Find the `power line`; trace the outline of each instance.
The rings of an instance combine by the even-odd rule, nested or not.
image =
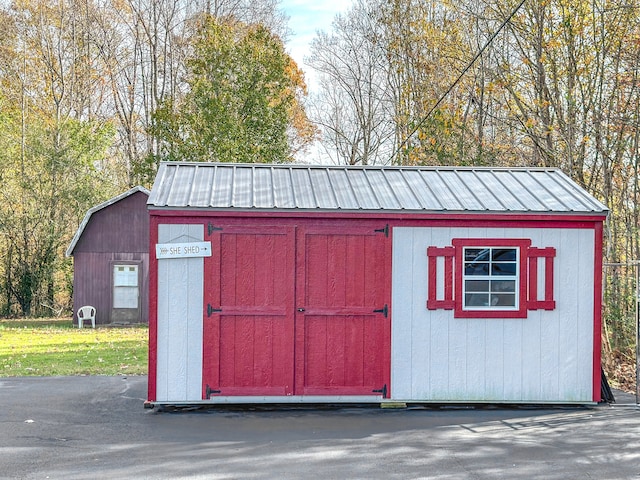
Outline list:
[[[491,36],[451,85],[426,114],[417,124],[409,134],[395,150],[389,160],[392,160],[430,116],[448,95],[456,86],[467,72],[475,63],[480,58],[484,52],[491,44],[504,27],[508,24],[513,17],[520,9],[527,0],[521,0],[499,27]]]

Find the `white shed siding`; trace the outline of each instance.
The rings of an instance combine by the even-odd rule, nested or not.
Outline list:
[[[185,259],[158,259],[157,372],[156,396],[158,401],[194,401],[202,398],[202,339],[204,258],[187,258]],[[204,237],[204,225],[179,225],[159,224],[158,229],[158,243],[179,243],[193,241],[202,241]]]
[[[415,228],[402,227],[393,229],[392,327],[391,390],[393,398],[399,400],[429,401],[592,402],[594,294],[594,266],[595,233],[592,229],[470,228]],[[473,319],[455,318],[450,310],[427,310],[427,246],[449,247],[453,238],[529,238],[535,247],[556,247],[554,263],[554,297],[557,306],[553,311],[531,310],[525,319]],[[539,275],[539,292],[544,292],[542,281],[543,275]],[[438,279],[444,278],[439,270]]]

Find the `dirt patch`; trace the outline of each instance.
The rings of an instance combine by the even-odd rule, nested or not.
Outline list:
[[[631,393],[635,393],[636,389],[636,365],[635,352],[631,351],[616,351],[603,354],[603,364],[607,379],[612,387]]]

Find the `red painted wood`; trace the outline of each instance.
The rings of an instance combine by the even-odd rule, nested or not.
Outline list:
[[[213,256],[205,260],[205,301],[220,311],[204,318],[203,396],[208,384],[211,389],[222,391],[219,395],[288,395],[293,394],[294,374],[293,348],[294,334],[294,229],[289,227],[225,225],[221,223],[215,225],[222,228],[211,235]]]
[[[72,252],[74,259],[74,282],[73,301],[74,321],[77,325],[76,312],[83,305],[93,305],[96,309],[96,324],[108,324],[112,322],[113,264],[137,265],[139,269],[139,288],[140,298],[138,314],[138,322],[148,323],[149,304],[148,299],[149,286],[147,282],[149,262],[149,217],[146,204],[148,196],[142,192],[136,192],[93,213],[83,230]]]
[[[139,322],[148,324],[149,300],[148,295],[149,253],[113,252],[109,253],[95,252],[76,252],[74,256],[74,280],[73,311],[76,312],[81,306],[90,305],[96,307],[96,324],[108,324],[112,322],[111,316],[113,300],[112,296],[113,288],[113,265],[137,265],[139,270]],[[77,325],[77,320],[74,312],[73,322]]]
[[[445,247],[441,248],[432,246],[427,248],[428,264],[428,292],[427,307],[429,310],[442,309],[451,310],[455,307],[455,303],[453,293],[453,259],[455,255],[455,248],[451,247]],[[444,298],[440,300],[437,297],[437,286],[438,282],[437,273],[437,257],[444,257]]]
[[[453,239],[452,243],[456,250],[455,263],[455,303],[454,318],[527,318],[527,251],[531,243],[530,239],[510,239],[506,238],[482,239],[474,239],[461,238],[457,239]],[[463,310],[463,301],[462,297],[463,285],[463,248],[467,246],[493,247],[497,246],[514,247],[519,247],[520,254],[519,263],[519,310]]]
[[[553,247],[545,248],[528,247],[531,241],[524,239],[515,240],[507,239],[453,239],[453,247],[428,247],[427,251],[428,259],[428,295],[427,306],[428,310],[456,308],[455,314],[456,318],[526,318],[526,310],[544,309],[549,310],[555,309],[555,302],[553,298],[554,273],[553,260],[557,251]],[[468,311],[462,310],[463,254],[462,249],[466,246],[520,246],[520,283],[519,287],[520,307],[517,311],[504,311],[478,310]],[[444,277],[445,296],[444,300],[438,300],[436,296],[437,282],[437,257],[444,257],[445,263],[445,273]],[[545,258],[545,281],[544,300],[538,300],[538,258]],[[454,280],[453,275],[452,258],[454,254],[456,258],[456,275]],[[454,301],[451,287],[455,280],[456,294]]]
[[[303,226],[298,229],[297,242],[297,258],[296,367],[296,395],[372,395],[373,391],[389,384],[387,365],[390,361],[390,318],[374,311],[390,304],[390,277],[391,240],[382,233],[373,232],[381,225],[368,222],[363,224],[319,227]]]
[[[593,315],[594,319],[593,366],[593,402],[599,402],[602,400],[601,395],[601,371],[602,313],[603,271],[603,223],[596,223],[594,234],[595,239],[594,258],[594,311]]]
[[[324,218],[333,222],[346,220],[391,222],[392,226],[424,226],[505,227],[516,225],[525,228],[594,228],[594,223],[602,223],[607,218],[607,213],[599,214],[569,215],[560,213],[531,214],[513,213],[476,213],[458,214],[449,212],[433,213],[396,213],[392,211],[376,211],[338,212],[313,210],[313,217],[319,221]],[[252,224],[259,218],[272,225],[274,219],[278,219],[278,223],[285,221],[298,224],[300,219],[307,219],[311,216],[309,211],[278,210],[270,209],[263,211],[241,211],[230,209],[225,211],[219,210],[212,212],[212,216],[223,218],[246,219],[252,218]],[[159,210],[152,207],[150,211],[155,215],[176,218],[176,223],[182,223],[185,217],[202,217],[202,210]]]
[[[155,255],[151,255],[149,261],[150,264],[149,269],[149,337],[148,360],[148,386],[147,401],[156,401],[157,383],[157,321],[158,289],[158,263]],[[150,223],[149,240],[150,244],[149,251],[155,251],[155,246],[158,240],[158,217],[150,217]]]
[[[149,233],[149,216],[146,204],[148,197],[145,193],[138,191],[93,213],[76,244],[73,251],[74,255],[79,252],[106,253],[120,252],[127,253],[148,253],[150,244]]]
[[[529,283],[528,287],[529,293],[527,309],[531,310],[542,309],[547,310],[551,310],[555,309],[555,302],[553,298],[554,274],[553,260],[557,251],[553,247],[543,248],[538,248],[532,247],[527,250],[527,254],[529,259]],[[544,300],[539,300],[538,285],[538,258],[545,258],[545,276],[544,281],[545,285],[544,296]]]
[[[204,265],[204,290],[203,313],[203,379],[206,374],[207,377],[202,386],[202,399],[206,398],[206,391],[207,385],[216,386],[220,384],[220,357],[219,353],[220,337],[220,330],[219,325],[214,326],[212,323],[217,317],[210,318],[207,311],[209,305],[217,309],[221,304],[220,289],[221,281],[220,274],[221,252],[221,234],[217,231],[212,235],[205,235],[205,239],[211,240],[211,257],[205,258]],[[205,221],[205,232],[207,232],[207,226]]]
[[[553,255],[550,255],[545,258],[545,299],[543,304],[543,308],[547,310],[551,310],[555,309],[555,301],[553,300],[554,286],[554,263],[555,249],[550,249],[553,250]]]
[[[593,229],[596,241],[595,258],[594,312],[593,393],[594,402],[600,399],[600,334],[602,319],[600,310],[602,306],[601,292],[602,284],[602,225],[605,215],[575,215],[535,214],[531,215],[491,214],[407,214],[352,212],[314,212],[312,220],[308,212],[273,211],[261,212],[216,211],[206,212],[205,223],[210,220],[217,225],[225,223],[231,225],[231,229],[263,228],[277,223],[280,227],[294,229],[299,225],[307,225],[312,222],[320,228],[327,228],[331,231],[344,232],[349,225],[365,223],[377,224],[376,219],[389,223],[392,229],[396,226],[449,227],[461,226],[474,227],[569,228]],[[203,215],[201,211],[164,211],[151,209],[152,217],[165,223],[181,223]],[[294,371],[296,385],[304,385],[305,356],[291,354],[291,362],[295,364]],[[298,329],[302,328],[302,334],[296,333],[294,348],[281,342],[278,348],[274,343],[274,349],[305,351],[304,323],[297,323]],[[298,273],[295,282],[296,292],[304,291],[304,277],[299,273],[305,271],[307,259],[299,255],[295,259],[295,269]],[[220,340],[209,334],[205,339],[205,370],[211,371],[212,357],[208,352],[215,351],[207,344],[220,345]],[[363,252],[364,248],[353,247],[354,243],[363,239],[354,237],[347,244],[348,258],[355,258],[353,251]],[[326,394],[334,390],[346,395],[349,388],[324,386],[317,389],[319,393]],[[150,317],[150,373],[156,366],[152,365],[155,347],[152,343],[153,328]],[[385,346],[385,357],[390,359],[390,324],[383,334],[387,339]],[[386,283],[386,291],[391,292],[390,257],[390,248],[389,244]],[[205,261],[206,284],[213,285],[213,276],[206,274],[211,268],[212,261]],[[360,283],[365,271],[352,270],[353,283]],[[383,375],[389,386],[390,370],[390,360],[383,365]],[[352,297],[365,293],[348,290],[346,303],[357,303]],[[150,290],[158,290],[151,279],[157,270],[157,264],[150,269]],[[150,316],[156,318],[157,300],[150,307]],[[155,392],[155,379],[150,376],[149,392]],[[207,287],[204,308],[212,291]],[[306,392],[312,394],[315,388],[307,385]],[[251,392],[252,388],[242,387],[242,392]],[[261,387],[255,392],[266,391],[267,387]],[[274,335],[274,341],[283,339]],[[351,280],[345,277],[348,285]],[[297,307],[300,301],[293,303]],[[389,304],[390,317],[392,308]],[[151,239],[152,248],[155,242]]]

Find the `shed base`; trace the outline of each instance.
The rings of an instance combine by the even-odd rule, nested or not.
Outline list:
[[[521,401],[505,400],[477,400],[469,401],[417,400],[383,399],[380,395],[360,396],[336,396],[314,395],[305,395],[301,396],[215,396],[207,400],[183,400],[145,401],[144,408],[154,408],[154,406],[168,406],[179,407],[190,406],[258,404],[316,404],[320,405],[335,404],[378,404],[383,408],[405,407],[409,405],[423,405],[433,407],[457,407],[466,408],[483,407],[494,405],[503,407],[516,406],[595,406],[598,402],[586,401],[539,401],[525,400]]]

